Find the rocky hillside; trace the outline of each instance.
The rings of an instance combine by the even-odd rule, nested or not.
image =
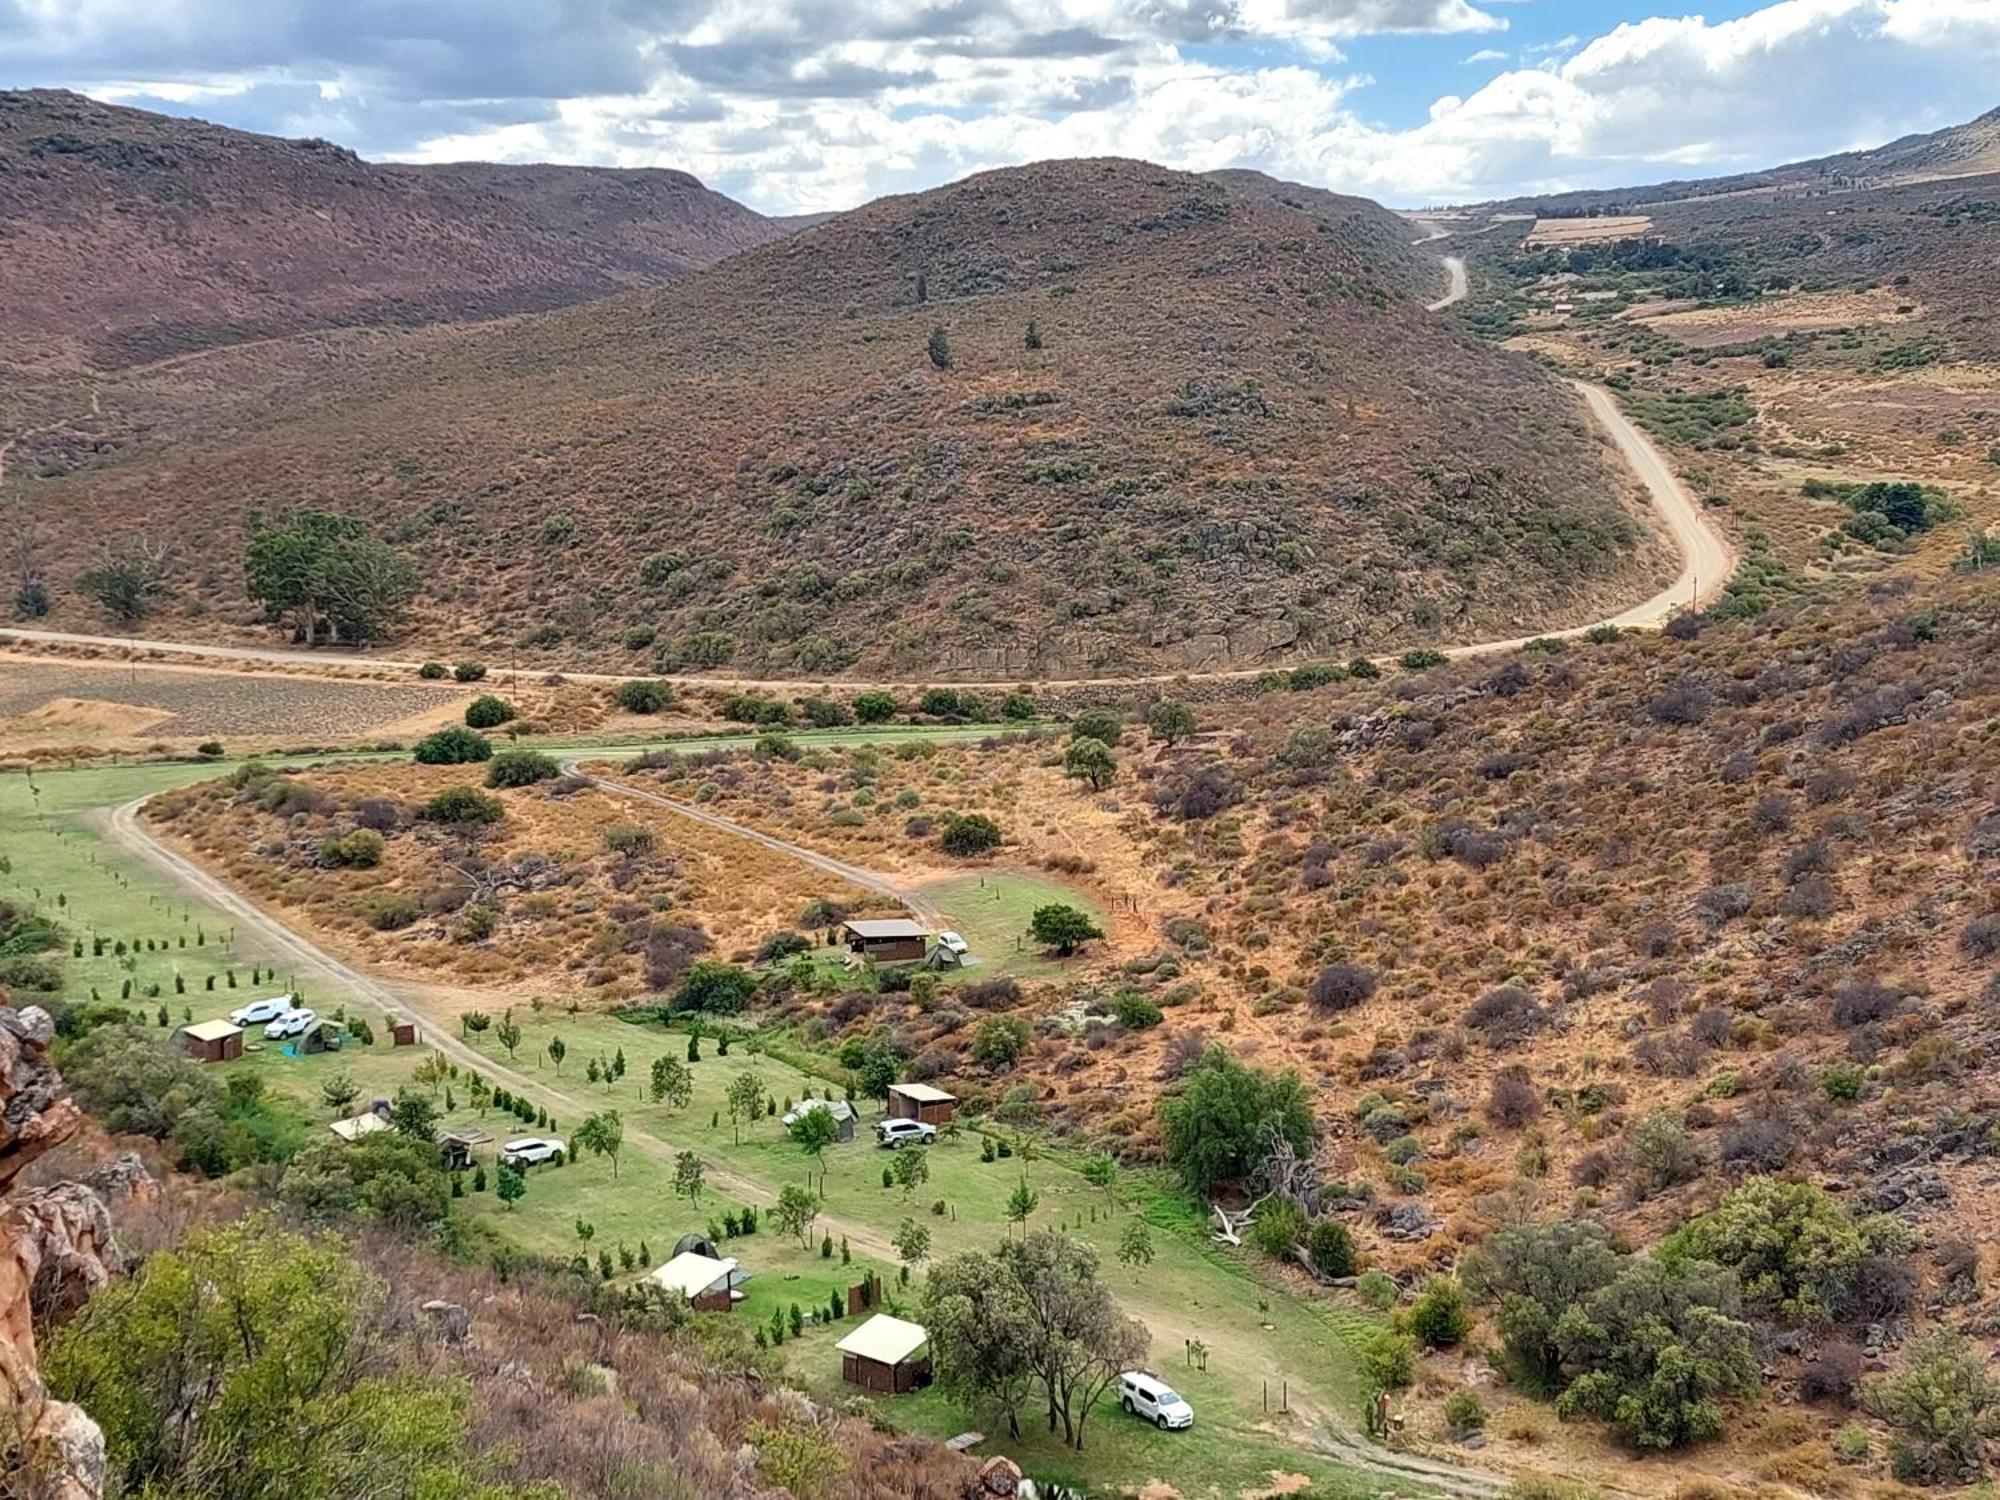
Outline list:
[[[679,273],[789,232],[681,172],[541,166],[384,166],[322,140],[285,140],[103,104],[65,91],[0,92],[0,307],[0,362],[28,372],[133,364],[224,344],[324,327],[469,319],[567,305]]]
[[[254,627],[234,567],[245,512],[307,503],[373,517],[424,572],[424,636],[556,665],[592,662],[767,676],[881,673],[1053,677],[1254,665],[1300,654],[1480,637],[1588,617],[1639,598],[1667,565],[1619,468],[1569,390],[1522,357],[1483,346],[1408,295],[1407,244],[1382,223],[1133,161],[1042,163],[878,203],[654,289],[500,324],[318,342],[295,363],[267,347],[204,361],[195,401],[178,371],[115,393],[95,431],[129,418],[124,435],[16,454],[48,477],[28,491],[81,523],[56,542],[49,572],[74,578],[102,536],[142,533],[170,508],[199,544],[174,559],[174,630]],[[102,623],[72,592],[57,616]]]

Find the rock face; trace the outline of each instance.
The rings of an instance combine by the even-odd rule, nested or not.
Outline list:
[[[105,1480],[105,1449],[101,1431],[80,1407],[50,1399],[40,1376],[34,1329],[36,1317],[72,1311],[105,1283],[116,1260],[109,1217],[102,1198],[81,1182],[22,1192],[8,1192],[22,1168],[72,1135],[81,1120],[46,1052],[54,1030],[49,1015],[38,1008],[14,1009],[0,997],[0,1191],[8,1194],[0,1204],[0,1395],[17,1447],[12,1481],[32,1500],[98,1500]]]

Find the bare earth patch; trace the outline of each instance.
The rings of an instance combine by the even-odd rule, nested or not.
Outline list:
[[[1767,297],[1754,304],[1687,309],[1642,317],[1647,326],[1696,348],[1722,347],[1795,332],[1916,322],[1926,311],[1889,287],[1860,292],[1827,292]]]

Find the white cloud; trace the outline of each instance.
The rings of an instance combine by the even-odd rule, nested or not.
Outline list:
[[[1780,0],[1737,20],[1651,17],[1521,54],[1539,61],[1500,72],[1468,95],[1438,98],[1421,124],[1393,131],[1367,123],[1368,79],[1341,71],[1340,48],[1373,33],[1488,34],[1504,29],[1503,0],[572,0],[494,0],[415,11],[395,0],[270,0],[244,25],[241,5],[220,0],[0,0],[0,73],[185,105],[251,128],[334,135],[373,155],[425,161],[485,157],[682,166],[772,212],[828,209],[1035,157],[1118,153],[1193,169],[1239,164],[1403,203],[1488,197],[1740,168],[1843,149],[1959,120],[1989,107],[2000,66],[2000,4],[1993,0]],[[1464,61],[1505,62],[1507,54],[1489,46]]]

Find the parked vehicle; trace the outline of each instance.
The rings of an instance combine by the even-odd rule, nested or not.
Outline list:
[[[500,1158],[502,1164],[516,1168],[546,1163],[565,1151],[565,1143],[559,1139],[527,1137],[507,1142],[503,1145]]]
[[[879,1143],[885,1148],[896,1149],[909,1142],[925,1145],[933,1143],[937,1134],[936,1126],[905,1118],[893,1118],[880,1121],[875,1128]]]
[[[230,1021],[239,1026],[264,1025],[282,1016],[294,1008],[293,996],[287,994],[254,1001],[230,1013]]]
[[[1190,1404],[1156,1375],[1143,1371],[1127,1371],[1120,1376],[1120,1402],[1126,1412],[1152,1422],[1164,1431],[1191,1428],[1195,1415]]]
[[[264,1034],[267,1039],[276,1040],[301,1035],[311,1027],[318,1019],[315,1011],[309,1008],[288,1010],[265,1026]]]

